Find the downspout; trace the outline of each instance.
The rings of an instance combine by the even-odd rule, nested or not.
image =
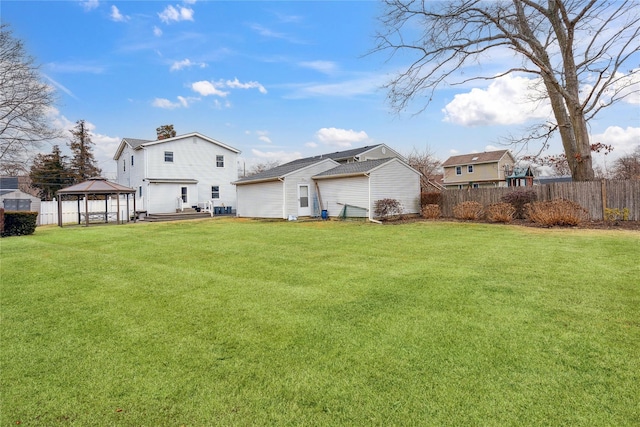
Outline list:
[[[369,221],[374,223],[381,224],[383,222],[373,219],[372,214],[373,216],[373,211],[371,201],[371,179],[370,174],[366,173],[364,174],[368,179],[368,197],[369,217]]]
[[[282,209],[282,217],[283,219],[287,219],[286,214],[286,186],[285,179],[280,177],[278,177],[278,180],[283,183],[282,189],[283,187],[282,194],[283,198]]]

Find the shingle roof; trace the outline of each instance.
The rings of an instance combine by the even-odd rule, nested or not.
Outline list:
[[[449,157],[442,165],[443,167],[447,167],[460,165],[464,165],[486,163],[490,163],[499,161],[506,153],[509,153],[509,150],[498,150],[500,151],[495,151],[479,153],[475,153],[453,156]]]
[[[348,159],[352,159],[358,155],[373,149],[384,144],[376,144],[378,145],[368,146],[341,151],[331,153],[327,153],[297,160],[289,163],[304,161],[312,159],[324,159],[329,158],[336,161]]]
[[[368,172],[375,168],[392,160],[392,158],[385,158],[383,159],[369,160],[361,162],[354,162],[341,165],[329,170],[316,175],[313,177],[323,177],[347,175],[363,174]]]
[[[151,142],[153,142],[152,140],[148,140],[131,138],[123,138],[131,147],[135,149],[136,148],[143,144]]]
[[[137,190],[112,182],[106,180],[106,179],[99,177],[95,177],[88,180],[57,191],[57,194],[105,194],[128,193],[135,193]]]
[[[263,181],[280,178],[290,173],[323,160],[318,158],[308,158],[304,159],[301,159],[284,164],[251,176],[242,178],[235,182],[239,184],[256,181]]]

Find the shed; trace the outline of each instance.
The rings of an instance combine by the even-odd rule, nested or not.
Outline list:
[[[19,187],[19,177],[2,177],[0,180],[0,207],[4,208],[7,211],[25,211],[40,212],[40,205],[41,201],[39,198],[20,190]]]
[[[311,177],[318,185],[322,200],[330,216],[338,216],[345,206],[349,206],[354,214],[345,214],[345,216],[359,216],[374,219],[375,201],[389,198],[398,200],[403,206],[404,214],[414,214],[420,212],[420,173],[398,158],[387,158],[344,164]]]
[[[127,212],[129,212],[129,195],[135,195],[136,190],[107,180],[101,177],[94,177],[86,181],[57,191],[58,199],[58,225],[62,228],[62,196],[76,196],[78,205],[78,224],[82,224],[83,215],[85,224],[88,227],[91,217],[103,218],[105,223],[109,221],[108,196],[113,195],[117,196],[116,222],[120,224],[120,195],[126,195]],[[105,208],[104,212],[89,212],[89,196],[104,196],[105,200]],[[81,209],[81,200],[84,196],[84,209]],[[135,212],[135,197],[133,197],[133,208]],[[127,214],[127,222],[130,220]]]

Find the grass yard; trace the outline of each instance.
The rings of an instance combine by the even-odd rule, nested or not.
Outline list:
[[[355,222],[266,222],[224,219],[186,222],[63,228],[41,227],[32,236],[1,239],[1,356],[1,426],[104,426],[306,425],[311,426],[505,425],[640,426],[640,232],[519,228],[501,225],[428,222],[384,226]]]

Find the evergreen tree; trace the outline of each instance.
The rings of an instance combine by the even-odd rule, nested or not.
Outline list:
[[[54,199],[56,191],[71,184],[72,180],[71,173],[67,164],[66,157],[62,155],[58,145],[54,145],[51,154],[38,154],[35,158],[31,167],[29,176],[32,182],[32,186],[38,189],[40,198],[49,201]]]
[[[100,176],[102,172],[97,165],[92,151],[94,142],[92,142],[90,133],[84,120],[78,120],[75,127],[71,130],[72,137],[69,146],[73,153],[73,157],[71,161],[71,170],[73,175],[74,183],[82,182],[92,177]]]

